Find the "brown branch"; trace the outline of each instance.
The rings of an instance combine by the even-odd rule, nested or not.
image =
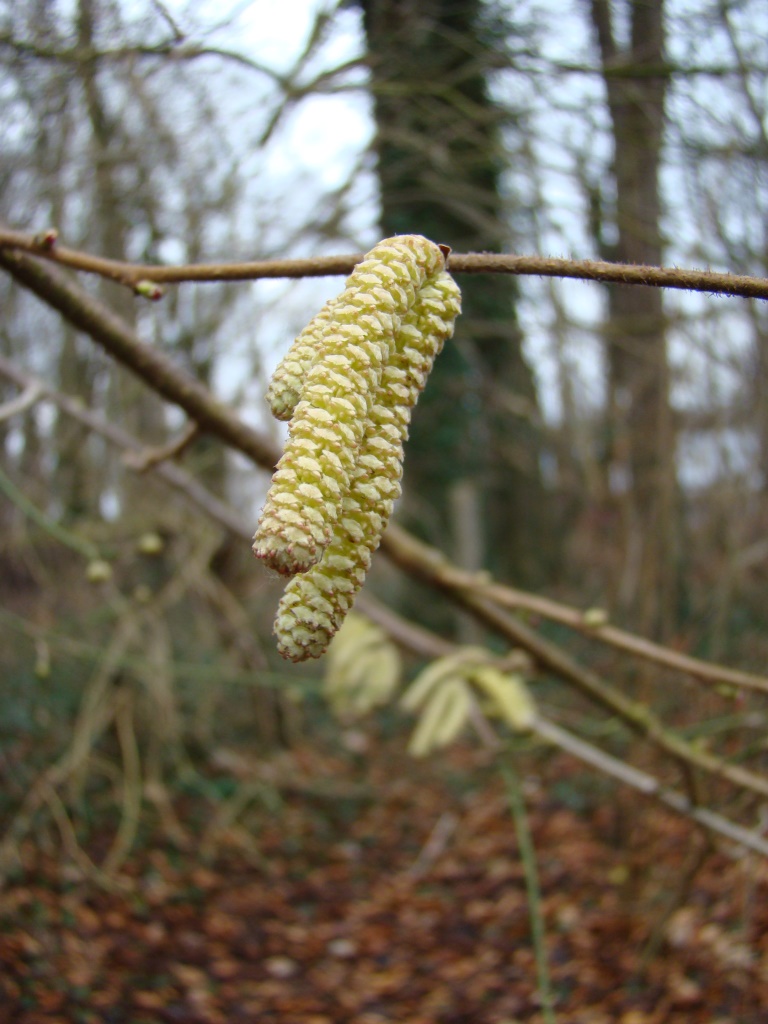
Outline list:
[[[625,763],[597,748],[546,719],[537,715],[532,731],[540,738],[641,793],[657,800],[682,815],[691,819],[700,825],[764,856],[768,856],[768,841],[757,832],[746,828],[705,807],[697,806],[679,792],[669,788],[654,776]]]
[[[538,663],[626,722],[631,728],[684,765],[689,764],[761,795],[768,796],[768,779],[695,748],[667,729],[649,709],[626,698],[593,672],[580,666],[566,652],[551,644],[501,608],[451,578],[453,568],[443,554],[411,537],[393,523],[383,537],[382,548],[394,561],[410,573],[451,596],[480,619],[532,655]],[[58,272],[25,255],[0,249],[0,263],[20,282],[58,310],[70,323],[89,334],[93,339],[165,397],[185,410],[207,432],[216,436],[260,465],[271,469],[279,455],[272,441],[243,424],[234,413],[214,400],[207,389],[154,350],[141,342],[119,318],[73,283],[63,279]],[[158,470],[182,472],[170,463],[161,463]]]
[[[3,229],[0,233],[0,250],[23,250],[76,270],[99,275],[136,290],[142,285],[176,284],[186,282],[238,281],[271,278],[300,278],[348,275],[363,254],[241,262],[166,266],[143,265],[102,258],[58,245],[47,248],[41,245],[39,236]],[[457,274],[499,273],[527,276],[559,277],[590,281],[676,289],[752,298],[768,299],[768,279],[743,275],[711,271],[611,263],[606,261],[489,253],[453,254],[449,257],[448,268]]]
[[[25,411],[37,402],[41,395],[41,390],[39,386],[35,385],[31,385],[24,390],[22,394],[0,406],[0,423],[10,419]]]
[[[757,832],[744,827],[707,808],[698,806],[683,794],[664,785],[657,777],[629,765],[554,723],[537,711],[530,730],[533,735],[646,796],[655,799],[705,828],[768,857],[768,841]],[[437,658],[456,653],[457,646],[422,627],[415,625],[374,600],[364,611],[389,633],[397,642],[422,657]],[[476,707],[472,723],[480,733],[484,747],[497,753],[502,747],[502,742]],[[506,669],[510,671],[521,670],[519,666]],[[511,657],[519,656],[520,651],[513,651]]]
[[[498,633],[527,652],[544,669],[565,681],[592,701],[618,717],[631,729],[671,756],[682,765],[690,765],[727,780],[733,784],[768,797],[768,779],[698,749],[668,729],[647,706],[627,698],[590,669],[584,668],[562,649],[546,640],[515,617],[465,586],[457,586],[452,576],[453,567],[442,553],[411,536],[396,524],[390,523],[380,545],[393,561],[411,575],[446,593]]]
[[[512,610],[529,612],[559,623],[621,651],[703,681],[768,693],[768,677],[740,671],[692,657],[610,625],[591,625],[583,612],[555,601],[495,582],[485,572],[475,573],[457,568],[442,557],[439,567],[440,577],[444,584],[458,590],[463,590],[489,600],[498,606]],[[409,543],[414,539],[409,537],[403,544]]]
[[[735,296],[768,299],[768,279],[720,272],[612,263],[598,260],[582,260],[535,256],[520,256],[501,254],[467,254],[451,256],[448,262],[450,270],[462,273],[507,273],[521,275],[560,277],[601,282],[695,291]]]
[[[79,44],[61,47],[41,45],[32,40],[18,39],[7,33],[0,33],[0,48],[8,49],[20,56],[67,65],[78,65],[101,62],[114,62],[147,58],[161,58],[165,61],[180,62],[193,61],[201,58],[212,57],[235,63],[266,76],[285,89],[289,88],[290,80],[269,67],[236,51],[223,48],[190,44],[176,39],[154,45],[128,45],[101,49],[91,46]]]
[[[129,452],[125,454],[123,460],[125,464],[139,473],[143,473],[160,463],[169,460],[179,458],[199,435],[199,426],[195,421],[186,425],[181,434],[164,445],[146,448],[139,452]]]
[[[105,305],[90,295],[75,282],[64,278],[58,270],[22,253],[0,248],[0,264],[19,282],[56,310],[71,324],[88,335],[115,359],[127,367],[167,400],[181,407],[198,425],[201,432],[213,434],[251,458],[256,464],[271,469],[279,457],[279,452],[271,439],[258,433],[237,418],[198,381],[180,369],[162,353],[142,343],[131,329]]]
[[[39,392],[39,399],[52,402],[67,415],[127,454],[140,454],[145,450],[140,442],[124,430],[83,406],[81,402],[52,388],[21,370],[0,354],[0,374],[15,383],[19,388],[28,389],[34,386]],[[207,517],[250,545],[252,532],[232,509],[213,495],[194,477],[174,463],[165,461],[152,466],[153,473],[179,492],[204,512]]]
[[[0,228],[0,254],[5,250],[21,250],[81,272],[92,273],[124,285],[135,291],[143,282],[159,285],[196,281],[203,282],[254,280],[268,278],[298,278],[348,275],[364,254],[294,259],[170,266],[143,265],[99,257],[60,245],[48,246],[41,243],[41,236]]]

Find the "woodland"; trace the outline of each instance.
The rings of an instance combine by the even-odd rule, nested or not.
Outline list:
[[[759,1024],[768,1012],[768,12],[759,0],[410,0],[0,0],[0,1024],[223,1024],[240,1021],[352,1024]],[[282,472],[309,452],[343,467],[281,498],[283,525],[329,510],[318,578],[344,531],[362,541],[316,600],[326,626],[320,643],[294,596],[318,567],[272,564],[258,544]],[[401,270],[386,262],[394,245],[415,282],[380,347],[383,363],[354,398],[354,417],[298,420],[352,350],[371,353],[378,327],[347,310]],[[288,410],[273,417],[275,382],[323,308],[363,340],[334,350],[324,326]],[[391,485],[365,521],[353,509],[389,472]],[[404,372],[411,336],[434,349]],[[299,647],[286,644],[281,623],[291,610]],[[390,422],[392,462],[374,459]]]

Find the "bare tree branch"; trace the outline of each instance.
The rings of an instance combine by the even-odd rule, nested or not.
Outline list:
[[[452,577],[454,568],[442,553],[410,535],[396,524],[390,523],[380,545],[393,561],[410,574],[443,591],[493,629],[528,653],[540,666],[571,685],[589,699],[618,717],[635,733],[642,736],[681,764],[700,769],[763,796],[768,796],[768,779],[697,748],[667,728],[648,706],[627,697],[592,670],[583,667],[564,650],[548,641],[487,598],[466,587],[458,587]]]
[[[168,266],[135,264],[98,257],[56,244],[50,247],[41,244],[40,236],[0,228],[0,253],[21,250],[79,271],[96,274],[125,285],[152,298],[160,297],[149,286],[180,283],[336,276],[349,274],[364,254],[357,254],[308,258]],[[692,291],[752,298],[768,299],[768,279],[713,271],[610,263],[606,261],[489,253],[454,254],[448,258],[448,270],[457,274],[497,273],[524,276],[556,277]]]
[[[15,398],[0,406],[0,422],[10,419],[14,417],[29,408],[37,402],[42,393],[39,385],[35,384],[26,388],[22,394]]]
[[[656,777],[627,764],[561,727],[537,712],[530,730],[532,734],[603,773],[647,796],[658,801],[707,829],[763,855],[768,857],[768,841],[757,832],[742,826],[709,809],[697,806],[680,793],[666,786]],[[458,650],[455,645],[421,627],[416,626],[379,602],[371,601],[365,610],[370,617],[385,629],[397,642],[421,656],[431,658],[445,657]],[[484,745],[497,751],[503,745],[485,719],[480,715],[477,724],[483,723],[482,738]]]
[[[768,856],[768,840],[755,831],[746,828],[707,808],[694,805],[691,800],[674,790],[667,787],[656,777],[623,762],[588,743],[541,716],[537,716],[532,731],[539,737],[624,784],[647,796],[654,798],[683,816],[687,817],[706,828],[764,856]]]
[[[71,324],[88,335],[118,361],[129,368],[151,388],[168,400],[184,409],[204,433],[214,434],[249,457],[258,465],[271,469],[279,458],[279,452],[271,439],[258,433],[237,418],[198,381],[174,365],[172,361],[155,349],[142,343],[124,322],[107,307],[82,289],[77,283],[64,278],[59,271],[21,253],[0,249],[0,264],[19,282],[56,310]]]
[[[153,45],[128,45],[101,49],[82,45],[66,46],[41,45],[33,41],[15,38],[8,33],[1,33],[0,38],[0,47],[10,50],[20,56],[67,65],[141,58],[161,58],[166,61],[191,61],[206,57],[214,57],[233,62],[264,75],[286,89],[291,81],[267,66],[250,58],[239,52],[219,47],[200,46],[175,39]]]
[[[50,401],[70,417],[127,454],[140,456],[145,450],[140,441],[119,427],[83,406],[82,402],[60,392],[21,370],[0,354],[0,375],[12,381],[26,392],[33,387],[39,391],[39,400]],[[234,535],[250,545],[252,532],[243,521],[230,507],[210,493],[198,480],[173,462],[163,461],[150,466],[153,474],[182,494],[212,520]],[[132,460],[126,463],[132,467]]]
[[[607,624],[592,625],[583,612],[555,601],[495,582],[485,573],[472,573],[456,567],[443,558],[439,566],[440,578],[444,585],[488,599],[498,606],[512,610],[529,612],[559,623],[617,649],[697,679],[719,685],[725,684],[768,694],[768,677],[735,670],[689,656]],[[403,553],[408,550],[405,546],[408,542],[403,540]]]

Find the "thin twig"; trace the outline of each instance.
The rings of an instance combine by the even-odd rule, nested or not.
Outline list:
[[[631,766],[559,726],[537,712],[530,726],[531,734],[646,796],[656,799],[679,814],[696,822],[708,830],[735,842],[764,856],[768,856],[768,841],[758,833],[731,821],[718,813],[696,805],[680,793],[667,787],[656,777]],[[425,657],[442,657],[457,652],[457,646],[422,627],[413,628],[410,622],[389,609],[385,609],[386,617],[377,617],[377,621],[399,642],[405,642],[410,650]],[[472,725],[484,748],[493,753],[500,753],[503,743],[475,703],[471,713]],[[376,601],[373,606],[374,615],[378,616],[381,607]]]
[[[137,452],[131,451],[126,453],[123,458],[124,464],[142,474],[162,462],[179,457],[199,435],[199,425],[193,422],[186,426],[179,437],[173,439],[166,444],[155,447],[149,447]]]
[[[635,656],[703,681],[768,693],[768,678],[704,661],[671,649],[608,624],[593,626],[583,612],[555,601],[495,582],[486,572],[474,573],[455,567],[441,554],[439,564],[440,579],[453,588],[466,590],[509,610],[530,612],[566,626],[596,640]],[[403,554],[413,550],[413,538],[403,539]],[[425,544],[419,557],[427,559],[430,550]]]
[[[130,60],[141,58],[161,58],[165,61],[185,62],[211,57],[227,60],[264,75],[286,89],[290,84],[288,79],[274,70],[236,51],[221,48],[180,42],[176,39],[154,45],[133,45],[110,47],[100,49],[90,46],[76,45],[65,47],[43,46],[29,40],[18,39],[5,32],[0,35],[0,47],[14,50],[19,55],[66,65],[81,65],[85,63]]]
[[[534,845],[529,826],[521,784],[511,764],[501,765],[501,773],[505,783],[524,873],[527,894],[532,941],[537,974],[538,992],[545,1024],[556,1024],[554,1009],[554,994],[552,989],[547,952],[541,893]]]
[[[56,790],[47,781],[43,781],[41,788],[42,799],[48,805],[52,816],[58,828],[65,851],[85,877],[95,882],[103,888],[109,891],[126,891],[127,887],[114,880],[90,859],[78,842],[74,827],[64,804]]]
[[[682,764],[688,764],[763,796],[768,796],[768,779],[698,748],[667,728],[647,705],[631,700],[593,671],[582,666],[564,650],[546,640],[519,620],[486,598],[462,586],[457,587],[452,577],[453,567],[441,553],[413,537],[391,522],[382,540],[382,547],[394,562],[410,574],[443,591],[508,640],[527,651],[543,669],[551,672],[625,723],[630,729]]]
[[[115,712],[115,725],[120,748],[123,768],[122,781],[123,788],[121,818],[113,843],[102,864],[102,871],[109,876],[116,874],[122,866],[132,849],[138,831],[143,793],[140,756],[134,725],[135,695],[130,687],[123,687],[117,698]]]
[[[21,387],[26,387],[33,382],[41,388],[41,400],[49,401],[70,417],[127,454],[139,453],[143,450],[139,441],[124,430],[83,406],[79,401],[52,388],[23,371],[0,354],[0,374]],[[153,473],[177,491],[184,494],[186,498],[203,511],[208,518],[217,523],[230,533],[250,544],[252,534],[239,515],[213,495],[190,474],[172,462],[162,462],[152,467]]]
[[[23,515],[60,543],[90,560],[99,559],[99,552],[97,547],[89,541],[76,535],[51,519],[36,506],[14,483],[0,467],[0,492],[19,508]]]
[[[280,453],[272,439],[261,435],[241,421],[200,382],[180,369],[161,352],[141,342],[135,333],[105,305],[88,294],[79,284],[64,277],[60,271],[22,253],[0,248],[0,264],[21,284],[33,292],[79,330],[83,331],[120,363],[126,366],[147,383],[150,388],[181,408],[199,425],[201,432],[215,435],[250,457],[257,464],[271,469],[277,461]]]
[[[39,387],[35,385],[30,385],[22,394],[0,406],[0,422],[6,421],[24,412],[38,401],[42,392]]]
[[[143,282],[157,285],[196,282],[255,280],[267,278],[297,278],[348,275],[363,256],[359,254],[317,257],[302,259],[285,259],[168,266],[138,264],[103,258],[56,244],[51,247],[41,246],[39,236],[3,228],[0,232],[0,249],[25,251],[82,272],[93,273],[136,289]],[[543,256],[484,253],[452,253],[448,261],[450,272],[458,274],[500,273],[522,276],[558,277],[600,282],[666,288],[754,298],[768,299],[768,279],[715,271],[612,263],[606,261]]]
[[[532,730],[536,735],[593,767],[644,794],[658,800],[678,813],[695,821],[709,830],[737,843],[768,858],[768,840],[756,832],[731,821],[719,814],[706,808],[694,805],[682,794],[666,787],[656,778],[600,750],[538,715]]]
[[[429,835],[417,858],[408,870],[408,874],[413,878],[422,878],[427,875],[433,865],[442,855],[451,837],[459,824],[459,818],[454,813],[446,811],[441,814]]]

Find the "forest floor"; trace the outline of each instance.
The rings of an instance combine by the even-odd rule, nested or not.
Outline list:
[[[0,1024],[294,1024],[510,1024],[545,1021],[537,988],[524,874],[504,786],[488,758],[462,749],[433,765],[415,764],[390,742],[357,760],[309,752],[286,755],[293,783],[273,782],[279,801],[270,808],[259,801],[221,833],[213,854],[204,849],[211,822],[178,808],[194,845],[186,851],[147,837],[135,848],[112,892],[87,880],[50,840],[21,845],[21,863],[0,895]],[[536,853],[557,1024],[757,1024],[768,1019],[768,862],[732,848],[712,847],[695,826],[624,790],[602,789],[594,779],[591,798],[576,807],[576,764],[561,756],[547,761],[542,772],[525,770],[523,786]],[[96,838],[86,850],[97,859],[101,853]]]

